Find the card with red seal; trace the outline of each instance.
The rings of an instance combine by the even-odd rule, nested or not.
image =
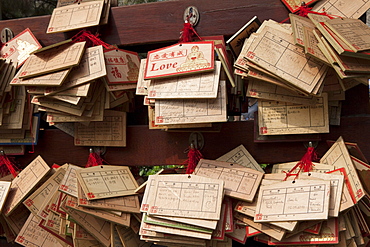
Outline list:
[[[223,122],[227,121],[226,110],[226,103],[227,99],[226,94],[226,82],[223,80],[221,80],[219,86],[217,97],[216,99],[156,99],[155,104],[155,125],[183,124],[204,123],[219,122]]]
[[[10,190],[11,184],[11,182],[4,181],[0,181],[0,211],[1,211],[7,197]]]
[[[29,78],[37,76],[70,68],[78,65],[84,53],[85,49],[85,41],[81,42],[69,43],[46,50],[42,52],[36,53],[31,55],[24,64],[22,73],[19,76],[19,78]]]
[[[47,163],[43,160],[41,156],[37,156],[34,160],[23,169],[12,182],[10,189],[10,192],[6,201],[3,207],[3,211],[5,215],[9,215],[30,193],[34,188],[47,174],[51,170]]]
[[[256,222],[290,221],[301,220],[328,219],[330,194],[330,181],[320,180],[312,180],[296,179],[298,180],[278,182],[268,185],[261,186],[259,191],[254,220]]]
[[[40,227],[51,234],[53,236],[61,241],[62,241],[67,245],[71,246],[73,245],[73,241],[71,237],[64,234],[60,234],[59,229],[60,231],[61,223],[61,219],[59,215],[60,214],[50,213],[47,220],[42,219],[39,223],[39,227]]]
[[[303,48],[295,45],[294,37],[290,34],[268,26],[265,26],[259,33],[248,49],[246,53],[245,59],[267,70],[287,83],[286,84],[294,87],[306,93],[304,94],[319,94],[319,89],[327,72],[328,67],[314,58],[305,55]]]
[[[355,205],[365,194],[364,189],[357,173],[356,168],[352,161],[347,148],[342,137],[339,137],[338,139],[325,154],[321,159],[320,162],[323,163],[335,166],[337,168],[344,168],[346,173],[348,177],[348,181],[347,185],[353,202]]]
[[[176,174],[177,175],[159,175],[155,176],[154,184],[149,190],[147,186],[144,196],[149,193],[157,196],[149,196],[147,203],[148,211],[148,215],[176,216],[178,217],[213,220],[219,220],[221,217],[221,207],[224,191],[224,181],[218,179],[203,177],[205,176]]]
[[[140,60],[138,54],[135,52],[114,48],[116,49],[105,50],[104,53],[105,62],[107,73],[107,80],[108,84],[137,83],[139,74]]]
[[[96,200],[88,200],[83,191],[82,192],[82,188],[78,183],[78,206],[92,208],[96,209],[111,210],[126,212],[135,213],[139,213],[140,211],[140,206],[139,199],[138,195],[134,195],[121,197],[116,197],[104,199]]]
[[[59,188],[58,190],[63,193],[76,197],[78,197],[77,182],[76,171],[83,168],[70,164],[68,164],[65,175],[59,186]]]
[[[148,52],[146,68],[144,78],[145,79],[163,78],[165,77],[176,76],[194,73],[210,71],[214,70],[214,41],[204,41],[202,42],[197,42],[181,43],[151,51]]]
[[[335,15],[339,16],[343,18],[344,17],[356,19],[360,18],[370,7],[370,2],[368,1],[357,0],[347,1],[343,1],[339,2],[336,0],[324,0],[319,2],[313,6],[312,11],[320,12],[324,9],[326,13],[327,13],[332,16],[336,16]]]
[[[123,196],[134,195],[138,185],[131,172],[128,166],[95,166],[90,168],[81,169],[76,171],[76,175],[79,183],[81,185],[82,189],[88,200],[93,200],[109,198]]]
[[[300,134],[329,133],[329,127],[328,102],[327,94],[323,93],[321,97],[317,97],[316,105],[308,105],[296,104],[278,101],[260,100],[258,102],[258,115],[259,135],[279,135]]]
[[[94,1],[81,2],[79,0],[77,4],[76,0],[73,4],[60,7],[54,9],[50,19],[48,27],[46,31],[48,33],[53,33],[62,32],[99,25],[101,20],[103,10],[105,2],[105,0],[98,0]]]
[[[27,208],[31,212],[36,215],[43,209],[45,204],[50,201],[51,198],[57,190],[61,181],[64,177],[65,173],[65,168],[67,167],[60,167],[47,181],[43,183],[41,187],[40,187],[26,199],[22,202]]]
[[[216,98],[217,96],[219,82],[220,78],[221,66],[221,62],[217,61],[215,63],[215,70],[212,72],[207,72],[184,76],[180,76],[168,78],[157,80],[151,80],[148,90],[148,98],[161,99],[169,99],[192,98]]]
[[[52,234],[41,228],[39,225],[40,220],[34,215],[31,213],[26,222],[17,236],[15,240],[15,242],[23,246],[28,247],[51,247],[49,246],[58,247],[63,247],[64,245],[60,243],[57,239],[52,236]]]
[[[303,29],[304,27],[315,28],[315,26],[313,22],[308,18],[293,14],[289,14],[290,19],[292,24],[292,29],[296,45],[303,46],[304,46],[305,42],[304,31]]]
[[[232,163],[223,161],[210,160],[206,159],[201,159],[198,163],[195,169],[194,174],[201,176],[212,178],[220,179],[224,181],[225,183],[224,187],[225,191],[225,195],[247,201],[251,202],[255,196],[261,182],[264,173],[255,170],[250,168],[245,167],[236,163]]]

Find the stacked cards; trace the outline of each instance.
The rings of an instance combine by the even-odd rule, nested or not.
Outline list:
[[[82,168],[68,163],[60,167],[54,166],[52,170],[39,155],[35,160],[28,165],[12,182],[1,181],[0,205],[3,213],[1,223],[8,241],[14,241],[24,246],[85,246],[89,245],[110,246],[143,246],[144,242],[140,242],[138,234],[139,229],[140,209],[139,196],[134,192],[138,189],[138,185],[127,166],[102,166]]]
[[[243,146],[239,146],[216,160],[203,159],[198,163],[194,173],[186,175],[151,175],[147,181],[141,207],[143,214],[140,231],[141,239],[162,245],[171,246],[176,243],[185,246],[218,246],[217,244],[224,246],[231,246],[233,238],[241,242],[246,241],[246,227],[237,225],[233,218],[233,200],[253,201],[262,179],[264,172],[249,153]]]
[[[0,61],[1,79],[0,98],[1,102],[0,113],[0,131],[2,135],[0,143],[33,144],[37,142],[39,116],[32,119],[28,116],[34,112],[43,112],[48,123],[59,128],[74,137],[74,144],[80,146],[126,146],[126,112],[132,110],[133,92],[129,89],[135,89],[138,78],[140,62],[137,53],[120,49],[105,43],[87,31],[82,31],[70,39],[42,48],[28,28],[2,47],[0,54],[4,59]],[[51,17],[47,33],[62,32],[99,25],[107,24],[110,8],[110,0],[84,1],[86,2],[60,0]],[[27,99],[31,100],[29,106],[25,107]]]
[[[53,33],[62,32],[94,26],[102,25],[107,23],[109,14],[110,6],[110,0],[100,0],[86,1],[82,2],[78,1],[59,0],[56,8],[53,10],[47,30],[47,33]]]
[[[298,162],[292,162],[281,164],[275,164],[271,174],[265,174],[260,187],[258,195],[253,202],[238,201],[235,207],[234,217],[261,232],[255,239],[270,245],[285,246],[330,244],[340,246],[344,243],[353,242],[359,246],[369,242],[364,233],[369,230],[368,225],[365,220],[368,214],[368,207],[362,206],[368,203],[368,198],[356,169],[353,161],[342,138],[339,138],[320,160],[320,163],[314,163],[313,170],[308,173],[300,173],[298,177],[286,175],[290,172],[295,173],[292,169]],[[359,162],[358,166],[365,170],[364,162]],[[345,231],[353,229],[353,235],[347,235]]]
[[[266,137],[280,135],[328,133],[330,125],[340,125],[341,101],[346,100],[344,91],[361,83],[368,85],[368,75],[369,69],[367,39],[369,28],[361,20],[350,18],[330,18],[325,15],[310,13],[308,18],[290,14],[291,24],[283,24],[270,20],[264,21],[255,32],[250,32],[236,58],[234,65],[236,75],[247,80],[247,97],[258,99],[258,115],[255,126],[257,135]],[[255,31],[256,19],[255,16],[243,29]],[[231,42],[230,43],[231,48],[236,49]]]
[[[149,128],[180,128],[207,127],[213,122],[225,122],[227,118],[226,115],[226,84],[221,75],[223,70],[227,64],[220,61],[215,61],[215,48],[218,52],[218,46],[215,47],[214,41],[199,41],[201,42],[182,43],[152,51],[149,51],[147,59],[141,61],[139,80],[137,86],[136,94],[141,95],[146,95],[144,104],[148,105],[149,117]],[[224,56],[220,54],[220,58]]]
[[[342,136],[335,142],[331,142],[331,146],[318,163],[314,163],[312,171],[300,173],[293,169],[299,161],[272,165],[272,173],[266,174],[242,144],[215,160],[200,159],[193,174],[162,174],[150,175],[145,183],[140,186],[134,178],[129,168],[124,166],[98,166],[83,168],[67,163],[60,167],[55,165],[51,169],[39,155],[12,181],[0,181],[0,205],[2,212],[0,222],[8,241],[14,241],[24,246],[145,246],[149,246],[153,243],[165,246],[221,246],[232,247],[233,240],[245,244],[249,237],[270,245],[285,246],[308,245],[327,245],[340,246],[346,242],[360,246],[370,243],[367,235],[370,212],[368,190],[369,166],[355,143],[344,143]],[[299,175],[288,176],[291,173]]]
[[[30,29],[26,29],[10,40],[1,47],[0,52],[1,59],[0,63],[0,131],[1,135],[0,139],[0,143],[5,145],[14,144],[23,144],[30,145],[33,143],[37,143],[38,124],[38,117],[30,118],[30,114],[33,114],[33,107],[27,107],[27,96],[24,88],[14,88],[11,86],[11,82],[16,73],[16,71],[26,60],[29,56],[30,53],[42,47],[41,46],[33,34]],[[31,128],[31,126],[35,126],[35,128]]]

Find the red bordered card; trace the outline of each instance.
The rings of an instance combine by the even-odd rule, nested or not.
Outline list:
[[[42,47],[34,35],[29,28],[27,28],[2,46],[0,52],[0,56],[3,58],[12,60],[14,62],[18,63],[17,68],[19,68],[25,61],[29,56],[31,52],[32,52],[41,48]]]
[[[108,84],[131,83],[136,83],[138,80],[140,61],[138,54],[135,52],[114,48],[116,49],[105,50],[104,53],[105,62],[107,73],[107,78]]]
[[[181,43],[151,51],[148,52],[147,61],[144,78],[145,79],[163,78],[165,77],[176,76],[200,72],[210,71],[214,70],[214,41],[204,41],[202,42],[197,42]]]

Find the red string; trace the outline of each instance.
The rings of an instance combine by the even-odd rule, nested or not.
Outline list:
[[[196,35],[197,36],[199,40],[203,40],[202,39],[198,34],[193,27],[193,25],[189,22],[191,16],[187,16],[187,19],[184,24],[183,28],[180,33],[181,35],[179,41],[181,43],[188,42],[192,42],[193,40],[194,35]]]
[[[290,171],[286,172],[286,176],[284,180],[288,180],[286,179],[291,176],[295,176],[295,178],[297,178],[300,172],[303,170],[303,172],[309,172],[313,170],[314,165],[312,162],[313,160],[317,160],[317,155],[313,147],[309,147],[308,146],[307,151],[300,161],[293,167]],[[298,172],[296,173],[292,173],[298,168],[299,168]]]
[[[187,165],[186,174],[192,174],[194,171],[199,161],[199,160],[203,158],[203,156],[198,149],[190,147],[189,148],[188,154]]]
[[[96,35],[93,35],[90,31],[82,30],[72,37],[72,42],[79,42],[86,41],[86,46],[89,47],[101,45],[106,49],[110,49],[112,46],[104,42],[100,39],[97,37],[101,36],[97,33]]]
[[[90,152],[87,163],[85,166],[85,168],[96,166],[107,164],[109,163],[107,162],[100,156],[101,155],[95,152]]]
[[[14,178],[17,176],[19,169],[13,164],[5,154],[1,155],[0,156],[0,165],[1,169],[0,172],[2,177],[6,175],[10,172]],[[6,169],[3,168],[5,168],[6,166]],[[5,167],[4,166],[5,164]]]
[[[296,12],[297,15],[304,17],[308,17],[309,12],[310,13],[319,15],[323,15],[329,17],[331,19],[335,19],[333,18],[338,17],[340,16],[330,15],[325,12],[325,11],[321,13],[319,12],[311,11],[311,9],[313,9],[306,4],[302,4],[304,5],[300,6]],[[282,21],[280,22],[283,23],[290,19],[290,17],[288,17]]]

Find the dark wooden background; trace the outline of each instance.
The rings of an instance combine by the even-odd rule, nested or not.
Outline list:
[[[110,44],[116,44],[126,49],[142,52],[169,44],[176,43],[183,25],[183,12],[189,6],[196,6],[200,13],[200,20],[195,30],[202,36],[224,35],[226,40],[255,15],[262,21],[270,19],[280,22],[288,17],[288,9],[278,0],[180,0],[112,8],[108,25],[91,29],[100,32],[102,40]],[[145,111],[129,115],[129,122],[142,123],[138,125],[129,125],[127,129],[127,147],[115,148],[108,147],[104,158],[111,164],[134,166],[176,164],[182,163],[186,158],[184,151],[188,146],[190,131],[173,131],[149,130],[147,126],[143,124],[146,120]],[[267,143],[254,143],[254,124],[252,120],[244,122],[232,122],[216,124],[212,131],[201,129],[197,130],[203,134],[205,142],[202,152],[205,158],[213,159],[218,157],[241,144],[245,146],[259,163],[275,163],[299,160],[306,151],[305,146],[311,137],[304,141]],[[369,110],[368,88],[362,84],[346,92],[346,99],[343,103],[341,126],[331,126],[329,134],[321,134],[317,149],[319,156],[323,155],[327,149],[326,140],[336,140],[339,136],[343,136],[345,141],[358,143],[366,157],[370,160],[370,151],[368,147],[370,118],[368,114]],[[84,166],[87,160],[89,147],[74,147],[72,137],[57,129],[47,129],[40,131],[39,143],[34,148],[34,153],[28,153],[17,158],[22,165],[26,165],[39,154],[50,164],[55,163],[62,164],[68,162]],[[43,45],[49,45],[63,40],[71,36],[75,32],[54,34],[45,34],[50,16],[42,16],[13,20],[0,21],[0,30],[7,26],[16,34],[29,27]],[[137,102],[142,102],[142,96],[137,96]],[[137,106],[138,111],[143,110],[142,106]]]

